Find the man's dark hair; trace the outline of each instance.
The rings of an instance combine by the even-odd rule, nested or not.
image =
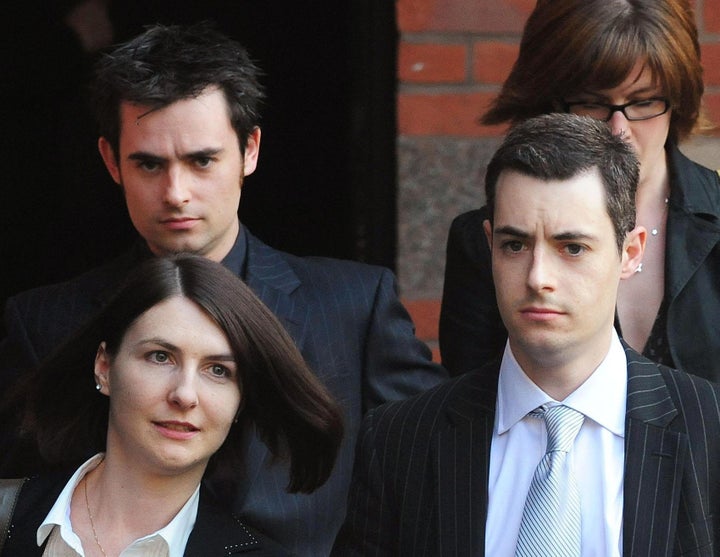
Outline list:
[[[244,154],[249,134],[259,125],[260,117],[259,109],[264,93],[258,79],[260,71],[241,45],[217,30],[207,21],[189,26],[155,25],[147,27],[144,33],[118,46],[100,58],[95,67],[95,79],[92,85],[92,98],[100,135],[106,138],[118,158],[120,130],[120,104],[126,102],[147,106],[152,110],[160,109],[180,100],[197,97],[210,87],[217,87],[225,96],[232,125],[238,137],[241,150]]]
[[[238,476],[243,438],[254,426],[274,457],[288,459],[290,463],[288,492],[310,492],[323,484],[331,473],[343,433],[342,414],[339,406],[308,367],[294,342],[277,318],[234,273],[207,258],[191,255],[153,257],[144,262],[131,273],[107,305],[74,336],[20,383],[13,397],[25,406],[23,428],[27,436],[35,440],[41,453],[48,462],[57,465],[76,465],[91,454],[105,450],[109,409],[108,397],[95,392],[93,362],[100,343],[105,341],[107,353],[114,359],[128,329],[146,311],[169,298],[181,297],[192,301],[208,315],[226,335],[237,365],[242,410],[222,446],[210,462],[214,473],[223,478]]]
[[[614,226],[618,251],[622,250],[625,237],[635,226],[635,195],[639,178],[639,164],[631,146],[620,137],[612,134],[607,124],[591,118],[577,115],[556,113],[535,117],[519,123],[510,130],[488,165],[485,180],[486,199],[491,222],[494,215],[494,206],[497,183],[501,172],[509,170],[543,180],[568,180],[580,174],[596,169],[601,178],[605,192],[607,212]]]

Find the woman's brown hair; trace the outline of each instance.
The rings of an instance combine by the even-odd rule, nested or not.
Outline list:
[[[699,45],[694,15],[688,0],[539,0],[524,29],[518,58],[499,95],[482,118],[483,124],[515,123],[530,117],[560,110],[563,99],[584,92],[615,88],[627,78],[638,60],[644,61],[672,108],[669,138],[676,143],[691,133],[701,117],[700,106],[704,89]]]

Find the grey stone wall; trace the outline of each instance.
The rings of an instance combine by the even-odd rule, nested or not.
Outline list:
[[[487,162],[498,145],[499,138],[475,139],[462,139],[427,137],[401,137],[398,141],[398,213],[398,255],[397,268],[402,296],[410,299],[439,298],[442,290],[447,232],[453,218],[464,211],[482,206],[484,202],[483,179]]]

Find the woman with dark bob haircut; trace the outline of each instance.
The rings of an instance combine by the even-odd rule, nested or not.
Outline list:
[[[3,555],[38,555],[71,549],[86,557],[116,555],[130,547],[145,554],[213,556],[247,552],[253,555],[288,555],[283,549],[226,510],[203,476],[217,480],[211,485],[245,481],[239,451],[243,434],[254,426],[275,458],[289,460],[288,491],[309,493],[323,484],[330,474],[343,433],[341,410],[310,370],[280,322],[232,272],[205,258],[191,255],[148,259],[131,274],[107,305],[79,333],[61,347],[19,386],[13,400],[24,400],[23,432],[37,443],[40,453],[48,462],[75,473],[48,472],[24,481]]]
[[[693,11],[688,0],[539,0],[525,25],[518,57],[498,96],[481,119],[484,124],[516,123],[547,112],[570,112],[602,120],[633,147],[640,162],[640,177],[636,195],[637,223],[647,230],[644,256],[633,277],[620,283],[615,324],[626,343],[653,360],[716,381],[720,380],[720,220],[720,181],[718,174],[684,157],[677,145],[697,129],[707,127],[701,108],[703,85],[699,41]],[[455,375],[477,367],[503,352],[507,336],[496,306],[489,251],[482,227],[487,215],[486,207],[463,214],[453,221],[449,234],[439,336],[443,364]]]

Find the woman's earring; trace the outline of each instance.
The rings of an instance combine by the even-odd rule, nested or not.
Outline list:
[[[101,386],[100,384],[96,384],[96,390],[99,391],[100,391],[102,387]]]

